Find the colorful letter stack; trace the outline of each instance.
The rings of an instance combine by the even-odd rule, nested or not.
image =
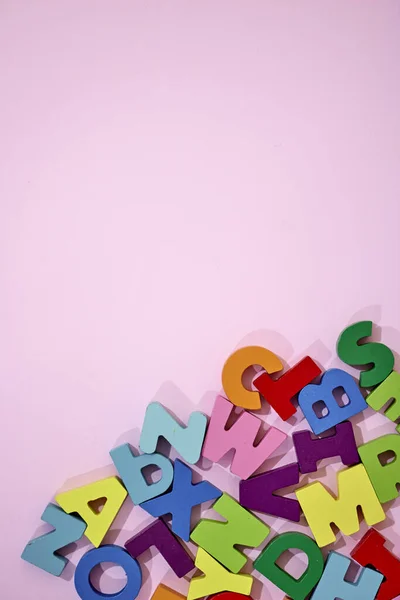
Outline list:
[[[394,433],[381,436],[357,447],[350,419],[368,407],[377,411],[387,405],[385,414],[392,422],[400,418],[400,374],[394,371],[394,354],[385,344],[371,341],[373,322],[363,321],[348,326],[340,335],[337,345],[338,356],[344,363],[361,369],[358,383],[346,370],[334,368],[324,372],[309,355],[281,375],[283,364],[274,353],[264,347],[252,346],[239,349],[228,358],[222,370],[222,384],[225,396],[217,395],[210,419],[200,412],[192,412],[186,426],[182,426],[159,402],[148,405],[140,439],[140,453],[127,443],[112,449],[110,454],[118,474],[60,494],[44,510],[42,520],[54,527],[51,532],[31,540],[22,552],[22,558],[53,575],[60,576],[68,562],[58,551],[85,536],[93,546],[80,560],[75,571],[75,589],[81,600],[115,599],[134,600],[142,588],[141,556],[151,547],[155,547],[178,578],[189,577],[188,600],[211,597],[215,600],[251,600],[253,578],[249,565],[293,600],[303,600],[311,594],[312,600],[389,600],[400,597],[400,560],[388,550],[385,539],[373,526],[385,520],[385,504],[397,498],[400,481],[400,424]],[[282,430],[271,426],[259,441],[261,420],[249,411],[258,411],[266,401],[284,422],[301,409],[310,428],[295,432],[292,437],[297,461],[259,474],[253,475],[288,437]],[[123,547],[102,542],[128,495],[134,503],[154,518],[152,523],[127,541]],[[206,481],[193,484],[191,467],[203,457],[217,463],[232,449],[231,473],[240,479],[238,500]],[[337,529],[349,537],[360,529],[359,508],[369,528],[350,555],[363,568],[354,584],[345,576],[352,560],[338,552],[330,551],[325,561],[321,549],[335,542]],[[89,577],[93,568],[104,562],[116,563],[125,570],[127,583],[118,593],[105,595],[94,586]],[[317,472],[319,460],[340,457],[344,467],[337,474],[337,497],[318,481],[301,486],[300,476]],[[296,531],[276,535],[252,511],[298,523],[303,515],[310,529],[310,536]],[[297,580],[277,563],[287,550],[300,550],[308,557],[308,565]],[[215,520],[202,518],[193,524],[193,508],[212,500],[212,509],[222,518]],[[152,596],[152,600],[184,600],[180,593],[160,584]],[[166,440],[180,456],[173,462],[158,451],[160,437]],[[262,367],[253,380],[252,391],[243,385],[243,373],[254,364]],[[155,481],[148,481],[142,472],[149,466],[158,469],[160,477]],[[242,548],[256,549],[263,545],[253,563]],[[295,497],[286,497],[276,492],[296,485]],[[94,511],[91,503],[103,497],[106,501],[101,512]],[[185,543],[189,540],[198,546],[194,561]],[[337,391],[345,392],[347,403],[338,403]],[[381,461],[384,453],[392,454],[392,461]],[[240,407],[243,411],[233,419],[234,407]],[[163,520],[165,516],[171,517],[170,525]]]

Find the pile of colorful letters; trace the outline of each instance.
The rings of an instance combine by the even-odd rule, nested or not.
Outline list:
[[[85,536],[94,546],[80,560],[75,571],[75,586],[80,599],[89,600],[109,598],[133,600],[138,596],[142,585],[141,555],[151,547],[156,547],[178,578],[191,576],[187,599],[193,600],[210,596],[216,600],[243,600],[251,598],[253,575],[242,571],[249,560],[240,548],[263,548],[252,565],[254,569],[294,600],[303,600],[312,593],[313,600],[374,600],[389,600],[400,596],[400,560],[389,551],[384,537],[371,527],[350,554],[363,567],[355,584],[345,578],[351,559],[332,550],[325,561],[320,549],[336,541],[333,524],[347,537],[360,529],[358,507],[369,527],[385,520],[384,505],[398,496],[400,439],[398,432],[384,435],[357,447],[350,418],[369,407],[375,410],[386,408],[385,415],[394,423],[400,416],[400,374],[393,370],[394,358],[392,351],[382,343],[371,341],[373,322],[363,321],[347,327],[338,338],[337,353],[342,362],[360,368],[359,383],[345,370],[334,368],[323,373],[315,361],[307,356],[280,376],[283,366],[279,358],[266,348],[255,346],[241,348],[230,356],[223,367],[222,382],[225,396],[217,396],[210,419],[200,412],[192,413],[186,426],[181,425],[159,402],[148,405],[140,440],[140,455],[128,443],[117,447],[109,452],[120,477],[109,477],[60,494],[47,506],[41,518],[55,529],[29,542],[23,551],[22,558],[58,577],[69,561],[57,551]],[[296,431],[292,438],[297,458],[296,462],[252,476],[288,436],[277,428],[270,427],[259,442],[255,443],[262,421],[249,411],[260,410],[262,402],[267,402],[284,422],[301,409],[312,431]],[[153,522],[126,542],[125,547],[101,543],[129,493],[132,502],[156,518]],[[230,472],[240,478],[239,500],[233,498],[207,481],[192,483],[192,471],[185,463],[193,465],[203,457],[217,463],[233,448],[234,452]],[[296,499],[276,492],[299,483],[300,475],[317,472],[319,460],[338,457],[346,467],[337,473],[337,498],[319,480],[295,489]],[[90,579],[91,569],[104,562],[116,563],[126,571],[126,586],[118,593],[105,595],[95,588]],[[310,536],[297,531],[275,535],[252,511],[299,522],[303,513],[310,530]],[[276,563],[285,551],[298,549],[306,554],[309,563],[298,580]],[[224,520],[201,519],[193,525],[192,508],[213,500],[213,508]],[[185,597],[168,587],[159,584],[152,600],[179,600]],[[166,439],[182,459],[171,460],[157,451],[159,438]],[[253,380],[252,391],[243,385],[243,374],[253,364],[262,367]],[[160,479],[149,481],[142,471],[150,465],[159,469]],[[194,562],[183,542],[190,540],[198,546]],[[107,499],[100,513],[92,508],[92,502],[100,498]],[[337,402],[337,390],[344,391],[348,403]],[[231,422],[235,406],[244,409]],[[171,517],[171,526],[161,519],[165,516]],[[389,452],[393,460],[381,460]]]

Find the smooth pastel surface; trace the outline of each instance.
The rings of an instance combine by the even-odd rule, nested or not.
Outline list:
[[[68,562],[64,556],[60,556],[57,551],[74,542],[78,541],[83,535],[86,529],[86,524],[78,517],[72,515],[68,515],[59,507],[53,504],[49,504],[43,513],[41,519],[52,526],[55,530],[35,538],[28,542],[22,553],[21,558],[42,569],[55,576],[60,576],[64,570]]]
[[[159,517],[170,513],[172,517],[171,527],[173,532],[184,540],[189,541],[191,526],[192,508],[202,503],[221,497],[222,491],[205,480],[196,484],[192,484],[192,470],[177,458],[174,464],[174,477],[172,487],[172,491],[168,493],[141,504],[141,508],[145,510],[154,517]]]
[[[345,422],[337,425],[334,432],[330,435],[323,438],[313,438],[311,432],[307,430],[295,432],[292,437],[300,470],[303,474],[317,471],[319,461],[326,458],[334,458],[339,456],[343,464],[349,466],[359,463],[360,459],[351,422]]]
[[[297,408],[293,405],[292,400],[300,391],[304,387],[321,374],[321,370],[312,358],[307,356],[291,368],[278,378],[274,379],[266,372],[257,377],[253,381],[254,387],[259,391],[263,398],[267,401],[283,420],[287,420],[296,413]]]
[[[149,454],[149,455],[144,454],[136,456],[133,452],[133,448],[128,444],[124,444],[115,448],[110,451],[110,455],[119,474],[134,504],[141,504],[146,501],[166,492],[172,483],[173,477],[173,466],[170,460],[166,457],[158,453]],[[148,483],[143,473],[144,469],[150,467],[158,467],[161,472],[161,476],[157,481]]]
[[[90,549],[80,560],[75,571],[74,581],[76,593],[83,600],[101,600],[106,598],[109,600],[135,600],[139,593],[142,583],[142,571],[137,561],[130,556],[128,552],[119,546],[115,545],[104,545],[99,548]],[[123,568],[125,572],[127,581],[123,589],[118,592],[106,595],[94,587],[91,581],[90,575],[92,570],[101,563],[113,563]]]
[[[358,576],[356,583],[344,581],[352,560],[339,553],[333,551],[329,553],[323,575],[310,600],[374,600],[374,599],[384,576],[369,568],[362,569],[362,572]]]
[[[156,451],[158,441],[161,436],[170,443],[187,463],[194,464],[199,460],[207,425],[207,416],[199,412],[194,412],[190,415],[187,426],[181,426],[162,404],[156,402],[148,404],[140,437],[140,449],[145,453],[152,453]]]
[[[245,509],[235,500],[225,493],[213,504],[213,510],[220,514],[226,521],[222,522],[209,519],[201,519],[191,534],[191,540],[220,562],[224,566],[232,572],[237,574],[247,562],[247,557],[237,546],[256,548],[262,543],[269,534],[270,528],[250,512]]]
[[[310,384],[301,390],[298,397],[299,405],[311,428],[316,435],[324,432],[349,418],[354,416],[366,409],[367,405],[356,382],[349,373],[341,369],[330,369],[322,376],[321,381],[317,384]],[[348,399],[348,403],[343,406],[339,406],[334,395],[334,391],[343,389]],[[319,416],[316,415],[315,405],[322,400],[327,410],[327,414]]]
[[[74,584],[41,572],[19,558],[29,538],[45,532],[39,517],[57,490],[118,474],[108,456],[109,449],[129,441],[136,449],[147,403],[159,400],[186,424],[193,410],[211,415],[215,394],[222,393],[221,368],[230,353],[242,345],[266,345],[288,366],[309,354],[325,369],[345,367],[336,357],[335,346],[339,332],[352,322],[371,319],[377,324],[376,339],[400,353],[399,289],[396,260],[400,254],[399,221],[400,92],[398,0],[297,0],[293,2],[266,0],[139,1],[135,0],[2,0],[0,11],[1,69],[0,270],[0,392],[4,419],[0,441],[2,460],[2,534],[7,541],[1,552],[0,584],[3,596],[17,600],[77,600]],[[160,580],[185,595],[189,583],[177,579],[161,556],[155,556],[138,600],[148,600]],[[112,528],[115,542],[121,545],[151,518],[127,499]],[[393,422],[369,409],[355,418],[358,443],[395,431]],[[222,463],[198,472],[212,483],[237,498],[238,481]],[[307,427],[300,410],[286,423],[265,403],[257,416],[288,434]],[[378,527],[400,555],[400,503],[387,505],[388,519]],[[266,467],[274,468],[297,460],[288,439]],[[282,600],[282,596],[267,579],[262,589],[255,574],[255,600]],[[85,536],[68,558],[67,577],[88,547]],[[317,477],[334,490],[337,463]],[[102,591],[110,591],[117,576],[112,569],[102,575]],[[281,519],[259,515],[277,532],[287,527]],[[355,540],[346,537],[339,551],[348,555]],[[293,568],[302,567],[301,556],[294,556]]]
[[[230,591],[245,595],[250,595],[253,583],[253,577],[248,574],[233,574],[200,547],[197,551],[195,562],[196,566],[204,575],[193,577],[190,582],[187,600],[194,600],[223,591]]]
[[[333,496],[319,481],[306,485],[295,492],[307,522],[319,546],[323,547],[336,541],[336,536],[331,527],[331,523],[335,524],[343,534],[349,536],[359,531],[360,525],[357,511],[357,507],[361,507],[365,521],[370,526],[385,520],[386,516],[378,499],[364,466],[360,464],[340,471],[337,475],[337,497]]]
[[[392,600],[396,598],[400,595],[400,560],[391,552],[385,547],[386,539],[379,532],[374,529],[370,529],[361,539],[352,550],[351,557],[361,565],[372,567],[383,574],[384,578],[375,600]]]
[[[160,584],[155,591],[150,600],[187,600],[184,596],[162,584]]]
[[[373,325],[372,321],[359,321],[346,328],[340,335],[337,344],[337,353],[340,359],[349,365],[355,366],[364,365],[368,366],[367,370],[362,370],[359,377],[359,383],[361,387],[372,387],[378,385],[389,376],[393,369],[394,363],[394,356],[392,351],[384,344],[364,339],[370,337],[373,329]]]
[[[239,493],[239,501],[242,506],[248,509],[272,515],[296,522],[300,521],[300,516],[301,512],[299,502],[292,498],[285,498],[275,493],[277,491],[282,489],[299,483],[299,468],[298,463],[293,463],[278,468],[240,482]]]
[[[237,350],[228,357],[222,369],[222,384],[226,397],[235,405],[246,409],[257,410],[261,408],[261,401],[258,392],[249,390],[244,386],[242,378],[246,369],[255,365],[260,365],[268,373],[275,373],[283,370],[283,365],[277,355],[267,348],[259,346],[246,346]]]
[[[380,502],[384,503],[397,498],[399,493],[397,487],[400,482],[400,436],[396,433],[379,437],[365,444],[359,446],[359,454]],[[380,456],[386,452],[393,453],[392,460],[385,464],[381,463]]]
[[[400,418],[400,373],[394,370],[384,381],[369,394],[367,395],[366,400],[370,407],[377,411],[381,409],[391,400],[388,406],[385,407],[384,413],[387,418],[394,422]],[[397,432],[400,433],[400,423],[396,427]]]
[[[298,532],[287,532],[275,537],[264,549],[254,562],[254,568],[258,571],[294,600],[304,600],[315,586],[321,577],[324,567],[324,559],[321,551],[315,542],[308,536]],[[278,565],[277,562],[284,552],[293,549],[300,550],[307,555],[308,562],[307,567],[299,578],[295,578]]]
[[[84,534],[92,543],[95,547],[99,546],[118,513],[127,495],[127,491],[120,482],[117,477],[110,477],[57,495],[55,499],[56,501],[66,513],[77,513],[88,524]],[[106,500],[101,510],[97,513],[90,507],[89,503],[103,498]]]
[[[286,434],[277,428],[271,427],[264,434],[261,441],[260,439],[256,445],[255,441],[263,422],[257,417],[244,410],[229,428],[227,424],[234,408],[231,402],[218,394],[215,401],[202,450],[202,456],[214,462],[219,462],[230,450],[234,449],[234,455],[230,469],[232,473],[238,476],[242,479],[246,479],[251,475],[263,464],[265,460],[279,448],[287,438]]]
[[[151,547],[155,546],[171,568],[178,577],[182,577],[189,573],[194,567],[194,563],[186,549],[176,538],[162,520],[158,519],[132,537],[125,543],[125,548],[134,559],[138,557]]]

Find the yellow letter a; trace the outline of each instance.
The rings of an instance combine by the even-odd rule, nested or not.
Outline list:
[[[95,547],[99,546],[111,525],[122,505],[127,495],[127,491],[120,482],[117,477],[109,477],[69,491],[58,494],[55,499],[61,507],[66,513],[78,513],[87,524],[87,528],[85,532],[86,537],[92,542]],[[106,498],[105,504],[100,512],[95,512],[90,505],[90,503],[101,498]]]

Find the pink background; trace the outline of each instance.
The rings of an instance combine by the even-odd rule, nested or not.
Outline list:
[[[1,0],[0,5],[0,211],[0,390],[2,407],[1,596],[8,599],[72,600],[76,595],[72,581],[73,567],[89,546],[80,541],[62,578],[57,579],[19,559],[23,546],[37,532],[45,531],[39,517],[55,492],[114,472],[107,452],[118,440],[137,441],[146,405],[156,397],[185,419],[195,405],[210,413],[224,360],[237,345],[264,344],[291,364],[308,351],[326,367],[341,364],[335,357],[335,343],[340,330],[357,318],[371,318],[382,327],[375,334],[400,353],[399,281],[396,258],[399,254],[400,190],[399,167],[400,143],[400,3],[388,0],[206,1]],[[144,561],[145,584],[139,600],[147,600],[160,580],[184,592],[188,584],[175,578],[158,554]],[[121,543],[151,520],[140,508],[126,505],[105,541]],[[354,421],[359,442],[395,429],[385,418],[368,411]],[[378,527],[400,555],[400,525],[394,525],[396,510],[390,506],[387,521]],[[234,495],[239,481],[219,464],[205,475]],[[256,574],[254,599],[283,598],[282,592]],[[104,591],[121,584],[116,567],[101,576]],[[335,489],[334,470],[341,467],[339,460],[316,475]],[[345,543],[340,533],[336,548],[347,553],[367,527],[363,523],[359,534]],[[293,529],[291,524],[265,517],[274,532]],[[289,443],[269,465],[292,461]],[[293,430],[268,412],[267,422]],[[289,568],[298,569],[303,557],[295,555]]]

